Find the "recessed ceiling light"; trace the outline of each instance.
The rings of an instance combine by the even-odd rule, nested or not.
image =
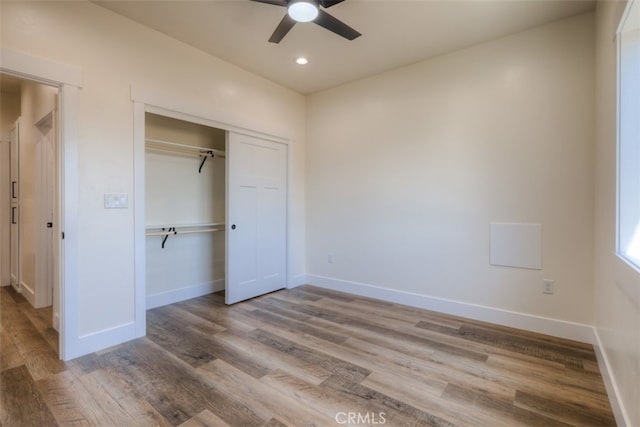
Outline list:
[[[296,59],[296,63],[300,65],[304,65],[308,64],[308,60],[307,59],[303,57],[300,57]]]

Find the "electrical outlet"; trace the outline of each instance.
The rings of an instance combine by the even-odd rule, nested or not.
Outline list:
[[[543,293],[546,294],[554,294],[554,281],[550,279],[543,279]]]
[[[333,253],[329,253],[327,257],[327,262],[330,263],[334,263],[335,261],[334,255]]]

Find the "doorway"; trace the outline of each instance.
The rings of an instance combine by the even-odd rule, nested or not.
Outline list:
[[[59,222],[55,216],[59,192],[57,184],[58,133],[57,114],[59,91],[58,87],[6,74],[0,74],[3,116],[0,125],[0,134],[3,140],[3,155],[8,149],[10,161],[0,163],[2,188],[9,190],[0,193],[2,208],[0,212],[0,259],[2,286],[10,285],[36,309],[48,307],[50,327],[59,330],[60,323],[58,279],[56,273],[60,257],[54,244],[54,225]]]
[[[0,55],[2,59],[0,66],[0,76],[9,76],[58,88],[56,130],[58,145],[56,162],[58,166],[55,180],[57,201],[56,210],[57,220],[54,224],[54,253],[58,255],[54,263],[54,283],[58,284],[54,293],[58,302],[59,324],[58,355],[63,360],[69,360],[87,353],[87,349],[83,347],[81,338],[78,332],[78,224],[78,130],[79,90],[82,86],[82,73],[80,69],[41,58],[6,49],[0,47]],[[6,216],[0,212],[0,225]]]

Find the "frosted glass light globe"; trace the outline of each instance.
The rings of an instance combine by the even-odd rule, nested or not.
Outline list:
[[[288,7],[288,13],[291,18],[298,22],[308,22],[312,21],[317,17],[319,12],[317,7],[315,4],[305,1],[299,1],[291,3]]]

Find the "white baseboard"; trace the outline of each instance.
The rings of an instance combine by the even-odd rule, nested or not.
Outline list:
[[[69,348],[68,352],[64,356],[64,360],[69,360],[94,352],[138,338],[136,334],[135,322],[132,322],[103,330],[80,336]]]
[[[21,285],[20,285],[19,281],[12,276],[11,279],[10,284],[14,289],[17,293],[22,293]]]
[[[594,328],[595,341],[594,346],[600,372],[602,376],[605,386],[615,418],[618,427],[630,427],[631,425],[629,417],[622,400],[620,398],[620,393],[615,378],[612,373],[613,371],[605,350],[598,333],[597,328]]]
[[[220,279],[213,281],[181,288],[165,292],[146,296],[146,310],[158,307],[205,295],[223,290],[225,289],[225,279]]]
[[[60,332],[60,320],[59,313],[54,313],[53,320],[53,328],[58,332]]]
[[[303,285],[307,283],[307,276],[304,274],[296,276],[288,283],[287,288],[290,289]]]
[[[29,286],[24,282],[20,280],[19,289],[21,289],[17,292],[23,293],[22,294],[32,306],[35,306],[35,293],[34,289]]]
[[[594,331],[592,326],[495,308],[472,304],[403,291],[380,287],[367,284],[308,274],[306,278],[306,283],[325,288],[410,306],[477,320],[573,340],[593,344],[595,343]]]

